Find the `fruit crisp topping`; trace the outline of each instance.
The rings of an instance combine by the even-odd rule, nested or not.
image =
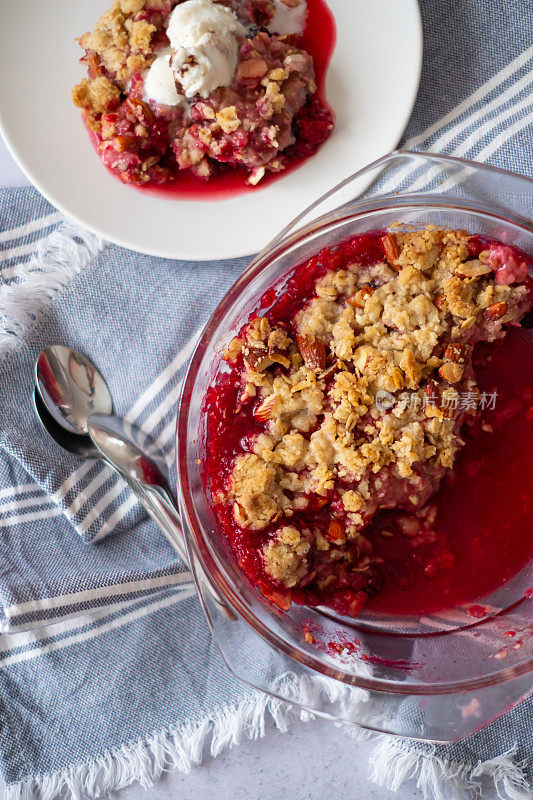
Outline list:
[[[307,603],[323,591],[349,586],[365,591],[364,575],[377,585],[372,562],[372,548],[364,534],[371,520],[384,509],[400,509],[420,515],[422,528],[429,530],[427,503],[462,446],[461,426],[477,413],[459,402],[464,392],[475,398],[478,392],[471,354],[476,342],[502,338],[507,323],[516,323],[531,305],[531,291],[526,283],[527,267],[509,247],[502,260],[497,244],[484,248],[465,232],[429,226],[425,229],[375,235],[382,256],[368,264],[349,256],[349,247],[323,251],[322,261],[338,265],[322,272],[309,293],[285,317],[277,319],[275,310],[251,320],[226,350],[225,357],[239,386],[238,414],[252,421],[249,433],[233,444],[235,455],[214,497],[217,508],[231,511],[232,526],[255,533],[261,568],[273,586],[304,591]]]
[[[89,67],[97,72],[104,69],[124,91],[134,72],[140,72],[150,66],[155,56],[152,45],[152,38],[158,28],[142,16],[148,6],[151,12],[161,12],[157,16],[158,23],[162,14],[167,15],[172,4],[167,0],[152,0],[148,3],[143,0],[114,0],[110,9],[103,14],[97,22],[93,31],[83,34],[79,40],[81,47],[91,55],[88,60]]]

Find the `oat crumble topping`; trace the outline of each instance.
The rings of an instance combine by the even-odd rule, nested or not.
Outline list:
[[[462,447],[461,426],[474,412],[460,407],[459,396],[466,391],[475,397],[478,390],[470,359],[474,343],[503,337],[505,324],[520,319],[531,303],[524,264],[511,279],[502,280],[490,249],[471,256],[467,232],[429,226],[423,230],[392,232],[380,237],[385,258],[366,266],[354,260],[327,271],[316,282],[310,296],[289,324],[264,317],[255,317],[231,343],[223,357],[241,374],[240,414],[253,416],[256,433],[237,453],[221,494],[214,498],[219,507],[231,508],[234,523],[241,528],[268,534],[260,542],[259,554],[265,573],[275,585],[288,589],[314,584],[321,590],[335,579],[335,570],[368,570],[372,560],[364,529],[379,511],[392,508],[422,510]],[[299,513],[328,503],[331,517],[327,530],[299,522]]]

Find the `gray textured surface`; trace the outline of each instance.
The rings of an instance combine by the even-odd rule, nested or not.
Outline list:
[[[374,746],[370,741],[354,742],[344,731],[323,720],[297,726],[285,735],[271,729],[262,741],[248,741],[214,759],[206,759],[203,765],[188,775],[172,774],[158,785],[147,790],[132,786],[120,793],[120,800],[200,800],[314,800],[419,800],[423,800],[413,781],[406,783],[400,793],[390,792],[369,782],[367,776],[367,766]]]

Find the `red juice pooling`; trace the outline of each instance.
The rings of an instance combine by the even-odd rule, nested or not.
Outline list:
[[[390,578],[379,595],[369,601],[368,607],[381,613],[414,615],[434,612],[463,605],[495,590],[523,569],[533,556],[533,497],[531,491],[533,484],[533,421],[527,417],[533,401],[533,343],[522,330],[509,330],[504,340],[479,347],[481,351],[475,369],[480,389],[488,393],[497,392],[495,409],[483,413],[483,421],[470,431],[465,431],[466,445],[457,457],[452,479],[443,483],[438,495],[437,543],[427,551],[427,564],[441,546],[454,559],[451,568],[429,578],[424,571],[424,553],[411,549],[405,537],[397,536],[394,541],[377,536],[378,551],[390,560]],[[474,603],[466,612],[474,618],[484,618],[491,610]],[[415,577],[411,582],[401,582],[406,573]]]
[[[340,569],[337,587],[335,571],[330,569],[331,581],[324,591],[305,581],[288,590],[266,574],[262,553],[281,524],[276,518],[256,531],[236,523],[231,507],[217,502],[228,490],[228,477],[238,454],[251,453],[257,436],[265,430],[260,397],[250,399],[240,377],[244,362],[242,352],[228,372],[221,375],[207,393],[205,405],[207,432],[204,477],[207,489],[215,500],[221,528],[230,541],[239,565],[267,598],[285,610],[292,601],[312,605],[325,604],[343,614],[357,616],[365,605],[379,613],[417,615],[431,613],[469,603],[474,618],[482,608],[473,602],[502,585],[525,566],[533,554],[531,535],[532,501],[530,495],[533,441],[533,346],[526,333],[517,327],[508,329],[504,339],[475,345],[472,367],[481,395],[490,399],[483,412],[461,416],[458,422],[465,445],[457,454],[453,470],[443,470],[435,476],[433,490],[421,495],[424,499],[413,512],[400,503],[376,512],[362,532],[370,544],[373,560],[361,571],[348,575]],[[272,327],[293,335],[296,315],[314,295],[316,280],[355,261],[361,271],[385,260],[392,250],[384,245],[391,235],[378,231],[358,236],[322,251],[295,269],[283,283],[268,290],[257,305]],[[336,535],[341,503],[336,489],[325,496],[307,495],[306,505],[283,523],[318,529],[326,539]],[[494,273],[501,269],[502,245],[472,236],[469,241],[470,257],[476,259],[483,248],[499,253]],[[523,272],[523,253],[509,248],[515,273]],[[486,315],[492,325],[492,305]],[[276,365],[279,375],[285,369]]]

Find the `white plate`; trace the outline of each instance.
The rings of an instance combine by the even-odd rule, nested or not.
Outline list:
[[[1,0],[0,51],[0,129],[12,153],[27,176],[53,205],[87,228],[120,245],[153,255],[192,260],[205,260],[246,255],[260,250],[298,213],[341,180],[394,148],[409,118],[418,87],[422,53],[422,34],[417,0],[327,0],[336,20],[337,40],[327,77],[326,96],[336,115],[335,131],[319,152],[298,169],[263,189],[224,200],[193,201],[155,196],[124,185],[106,171],[94,151],[78,112],[70,100],[71,87],[82,77],[81,51],[74,38],[92,28],[99,14],[111,5],[111,0],[50,0],[31,4]]]

